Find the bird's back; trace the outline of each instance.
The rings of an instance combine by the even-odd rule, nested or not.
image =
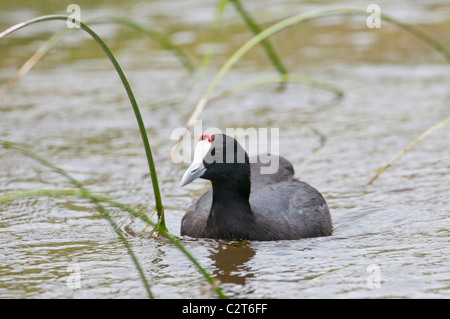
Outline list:
[[[332,230],[330,213],[323,196],[315,189],[306,183],[293,178],[294,169],[291,163],[282,157],[271,155],[271,160],[279,160],[278,170],[272,174],[261,174],[261,167],[272,165],[266,162],[262,163],[258,157],[256,162],[251,160],[251,182],[250,203],[252,211],[255,215],[256,225],[250,235],[250,240],[265,240],[296,239],[306,237],[313,237],[330,235]],[[205,192],[188,210],[182,220],[181,235],[187,235],[193,237],[203,237],[205,228],[212,202],[212,188]]]
[[[331,217],[325,200],[319,192],[307,183],[294,179],[273,184],[260,185],[253,188],[250,197],[250,203],[252,211],[255,215],[257,226],[257,235],[263,234],[271,240],[286,239],[295,239],[309,237],[327,236],[331,234],[332,228]]]

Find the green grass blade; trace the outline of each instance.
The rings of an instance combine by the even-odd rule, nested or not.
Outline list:
[[[106,203],[129,213],[145,222],[151,223],[155,228],[158,225],[153,222],[143,213],[134,209],[129,206],[100,195],[96,195],[91,193],[86,190],[48,189],[44,190],[32,190],[16,193],[12,193],[0,195],[0,204],[29,197],[50,196],[56,196],[79,197],[99,202]],[[185,254],[197,267],[202,274],[214,288],[220,298],[227,299],[227,296],[223,294],[222,290],[217,284],[216,280],[212,277],[175,237],[169,233],[161,230],[161,234],[165,237]]]
[[[193,256],[176,238],[168,232],[161,230],[161,234],[169,240],[173,244],[183,252],[194,265],[198,268],[201,273],[209,283],[213,286],[217,293],[219,297],[223,299],[227,299],[226,295],[223,294],[222,290],[216,281],[201,265]],[[98,198],[100,201],[105,202],[113,206],[121,209],[128,212],[133,215],[150,224],[154,225],[154,223],[144,214],[137,211],[126,205],[119,203],[115,201],[104,198]]]
[[[372,184],[382,173],[401,157],[418,143],[424,139],[430,134],[436,130],[449,123],[450,123],[450,117],[447,118],[439,122],[428,129],[421,134],[406,147],[394,156],[394,158],[392,159],[383,167],[376,173],[367,184],[368,185]]]
[[[91,199],[99,213],[108,221],[124,245],[133,261],[140,275],[142,281],[149,297],[149,298],[153,298],[149,283],[141,266],[138,259],[125,236],[114,220],[97,199],[91,197]],[[13,149],[19,151],[24,155],[31,158],[66,178],[76,187],[87,196],[90,194],[86,189],[83,184],[74,178],[66,171],[58,167],[44,158],[33,152],[17,144],[7,141],[0,140],[0,144],[7,149]]]
[[[282,75],[287,75],[288,73],[286,69],[283,65],[281,61],[271,43],[268,38],[266,38],[261,40],[261,44],[270,60],[278,72]],[[239,13],[251,31],[256,35],[262,32],[259,26],[245,9],[242,4],[240,0],[230,0],[234,5],[236,9]]]
[[[57,173],[64,177],[73,185],[81,190],[85,190],[83,184],[72,177],[69,173],[62,169],[58,167],[49,161],[35,153],[20,145],[9,141],[0,140],[0,144],[3,148],[8,149],[12,149],[18,151],[24,155],[30,158],[51,169]]]
[[[222,78],[231,68],[235,63],[241,59],[243,55],[263,40],[287,27],[316,18],[340,14],[362,14],[367,15],[367,12],[359,10],[343,9],[335,9],[296,15],[288,18],[287,18],[271,26],[258,34],[248,41],[235,52],[225,63],[218,72],[210,85],[200,100],[191,118],[188,123],[192,125],[193,122],[201,111],[207,99]],[[383,19],[391,22],[415,34],[424,40],[433,45],[438,47],[441,52],[444,52],[450,63],[450,51],[443,45],[439,42],[431,37],[417,27],[410,27],[410,25],[404,24],[390,17],[383,15]]]
[[[18,71],[14,77],[9,80],[5,87],[0,90],[0,102],[8,92],[36,65],[48,51],[56,45],[63,37],[70,30],[66,28],[56,33],[39,48],[23,65]]]
[[[189,98],[193,93],[195,88],[200,82],[203,78],[212,59],[214,54],[214,45],[216,45],[212,42],[208,44],[206,53],[201,60],[200,64],[196,71],[192,82],[178,103],[176,110],[177,112],[181,112],[184,108],[188,102]],[[221,0],[215,12],[213,23],[213,33],[212,38],[216,40],[219,36],[223,14],[228,4],[228,0]]]
[[[208,104],[209,104],[218,99],[238,93],[242,91],[250,89],[269,84],[284,83],[293,83],[304,84],[324,89],[334,93],[339,97],[343,96],[343,91],[333,85],[324,82],[318,81],[310,77],[298,75],[291,74],[287,74],[282,76],[277,75],[267,76],[260,78],[234,86],[229,89],[225,90],[213,97],[208,100]]]
[[[154,297],[151,291],[150,286],[145,275],[145,273],[141,266],[137,257],[132,249],[131,245],[126,238],[124,234],[120,228],[111,216],[100,203],[98,199],[92,196],[89,196],[91,200],[95,203],[97,209],[100,213],[110,224],[126,248],[128,253],[132,259],[139,273],[141,279],[144,284],[146,290],[149,298],[153,299]]]
[[[189,71],[193,71],[195,69],[196,65],[195,61],[186,54],[180,47],[172,43],[167,35],[163,33],[141,24],[127,18],[115,17],[106,17],[89,21],[89,25],[98,24],[102,24],[112,23],[122,25],[144,34],[150,37],[166,49],[174,53],[179,58],[181,62]],[[26,75],[48,51],[56,45],[70,29],[66,28],[55,34],[40,47],[24,64],[15,75],[0,92],[0,101],[18,82],[18,81]]]
[[[144,123],[137,103],[131,88],[127,79],[119,64],[114,56],[102,39],[91,29],[87,25],[80,21],[76,21],[80,23],[80,27],[92,37],[96,41],[106,54],[110,60],[119,76],[126,91],[133,109],[138,124],[146,155],[152,181],[153,189],[160,227],[165,230],[167,230],[164,218],[164,208],[162,204],[161,196],[154,161]],[[13,32],[30,25],[36,23],[53,20],[60,20],[67,21],[70,17],[62,15],[48,15],[39,17],[14,25],[0,34],[0,39]]]
[[[49,190],[27,191],[20,193],[0,195],[0,203],[14,200],[26,197],[39,196],[77,196],[89,199],[96,205],[99,211],[110,223],[126,247],[136,266],[147,290],[149,297],[153,298],[148,282],[137,258],[131,248],[123,233],[111,217],[100,203],[106,203],[129,213],[145,222],[155,228],[162,235],[183,252],[199,270],[205,278],[214,288],[220,298],[227,298],[222,291],[214,279],[200,264],[179,241],[166,230],[161,227],[159,223],[155,224],[147,215],[128,206],[103,196],[94,195],[87,190],[82,183],[75,179],[66,171],[58,167],[54,164],[37,154],[20,145],[8,141],[0,140],[0,145],[7,149],[13,149],[49,168],[69,180],[78,190]]]
[[[404,23],[389,16],[384,14],[380,14],[382,19],[398,26],[413,34],[418,37],[422,40],[430,45],[435,49],[441,53],[447,61],[450,64],[450,49],[441,42],[431,36],[418,26],[410,24]]]
[[[217,73],[213,80],[198,102],[191,115],[186,125],[186,132],[187,132],[198,118],[205,107],[212,92],[220,81],[225,75],[242,57],[246,53],[262,41],[272,35],[290,26],[308,21],[312,19],[335,15],[349,14],[358,15],[367,15],[367,11],[351,9],[332,9],[322,11],[303,13],[289,17],[278,22],[264,30],[249,40],[243,45],[232,55],[227,60]],[[450,64],[450,50],[444,45],[429,35],[418,27],[403,23],[382,13],[381,18],[398,26],[417,36],[434,47],[445,56]],[[182,138],[184,138],[185,133],[172,151],[172,155],[176,153],[180,147]]]
[[[189,71],[193,71],[196,67],[196,63],[189,55],[185,53],[183,49],[172,42],[167,35],[149,26],[144,25],[133,20],[129,18],[119,17],[103,17],[88,22],[90,25],[97,24],[106,24],[110,23],[119,24],[127,27],[144,34],[151,38],[157,42],[163,47],[168,50],[172,52],[179,58],[181,62]]]
[[[104,218],[108,221],[126,248],[128,253],[129,254],[139,273],[142,281],[149,297],[153,299],[154,297],[151,291],[150,286],[143,270],[127,239],[115,221],[100,203],[99,197],[93,195],[85,189],[81,189],[77,190],[47,190],[27,191],[19,193],[15,193],[0,195],[0,204],[10,201],[16,200],[29,197],[46,196],[75,196],[85,198],[90,200],[96,204],[96,208],[102,216]]]
[[[310,77],[292,74],[282,75],[270,75],[236,85],[217,94],[208,99],[206,107],[210,106],[214,102],[220,99],[225,98],[243,91],[262,86],[267,85],[281,83],[292,83],[303,84],[329,91],[335,94],[338,99],[344,96],[344,92],[339,88],[330,83],[319,81]],[[147,105],[150,108],[156,108],[164,106],[173,106],[184,98],[182,97],[169,97],[171,98],[166,98]]]

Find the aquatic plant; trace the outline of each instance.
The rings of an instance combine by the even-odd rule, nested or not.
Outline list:
[[[214,279],[200,264],[186,248],[172,235],[166,229],[162,228],[156,223],[155,223],[143,213],[127,205],[100,195],[93,194],[79,181],[74,178],[71,174],[23,146],[7,141],[0,140],[0,145],[6,149],[12,149],[18,151],[24,155],[49,168],[67,179],[78,190],[67,189],[39,190],[19,192],[0,195],[0,204],[11,201],[29,197],[44,196],[73,196],[88,199],[94,203],[97,210],[110,224],[126,248],[140,275],[142,281],[150,298],[154,297],[152,293],[147,279],[138,259],[125,235],[113,218],[102,204],[105,203],[129,213],[134,216],[151,225],[163,236],[183,252],[199,270],[205,278],[213,287],[220,298],[226,298],[221,288]]]
[[[189,130],[194,121],[199,118],[207,105],[220,98],[245,90],[272,83],[301,83],[319,87],[333,92],[338,96],[342,96],[343,92],[332,84],[325,83],[305,76],[290,74],[270,42],[269,37],[288,27],[314,19],[334,15],[367,15],[366,11],[350,9],[336,9],[298,14],[281,20],[265,29],[261,27],[238,0],[221,0],[218,6],[214,21],[215,29],[219,30],[222,15],[228,4],[232,3],[249,29],[255,35],[230,56],[218,71],[192,112],[185,129]],[[138,105],[128,81],[118,62],[104,41],[85,23],[78,21],[82,29],[90,35],[100,46],[109,58],[121,80],[129,99],[136,118],[146,154],[155,200],[155,209],[158,215],[158,222],[155,223],[143,213],[131,207],[100,195],[93,194],[67,172],[24,147],[7,141],[0,141],[3,148],[14,149],[44,165],[68,179],[76,189],[37,190],[0,195],[0,203],[33,196],[74,196],[90,200],[95,206],[97,210],[111,225],[128,251],[140,275],[149,297],[154,297],[144,273],[127,239],[107,210],[109,206],[118,208],[139,218],[153,227],[159,233],[180,249],[195,264],[206,279],[216,290],[219,297],[226,297],[214,279],[165,227],[164,212],[155,165],[149,141]],[[257,45],[261,45],[278,74],[240,84],[215,95],[213,93],[219,82],[245,54]],[[182,97],[174,99],[176,103],[186,101],[193,88],[199,81],[212,57],[212,51],[204,56],[202,61],[198,64],[178,46],[174,45],[166,35],[148,26],[128,18],[116,17],[106,17],[92,21],[90,24],[101,23],[114,23],[126,26],[157,41],[167,50],[174,53],[188,71],[197,71],[192,84]],[[24,65],[6,87],[8,91],[53,47],[67,34],[67,29],[63,29],[46,42]],[[444,45],[416,26],[403,23],[382,13],[381,18],[415,35],[439,52],[450,62],[450,50]],[[393,163],[432,132],[450,122],[449,117],[424,132],[399,153],[371,179],[370,184]],[[35,18],[13,26],[0,34],[0,39],[15,31],[33,24],[53,20],[61,20],[66,21],[69,17],[62,15],[49,15]]]
[[[417,144],[426,138],[429,134],[449,123],[450,123],[450,117],[447,118],[437,123],[423,132],[415,139],[411,142],[403,149],[398,153],[384,166],[380,169],[378,171],[371,179],[367,184],[368,185],[372,184],[382,173],[392,165],[399,159],[407,152],[410,150]],[[442,159],[441,160],[441,161],[446,159],[449,157]]]
[[[205,108],[212,93],[220,81],[230,70],[247,52],[267,38],[280,31],[288,27],[318,18],[335,15],[367,15],[367,11],[352,9],[331,9],[321,11],[298,14],[284,19],[272,25],[254,36],[244,44],[229,57],[216,74],[214,78],[194,108],[186,124],[185,134],[181,138],[176,147],[173,148],[172,154],[178,152],[182,139],[197,119],[198,119]],[[442,43],[429,35],[419,27],[409,24],[403,23],[385,14],[381,14],[382,19],[398,26],[415,35],[432,46],[443,55],[450,64],[450,50]]]
[[[68,179],[75,186],[79,189],[79,193],[75,195],[91,199],[96,205],[97,209],[105,219],[107,219],[124,244],[133,260],[139,272],[148,293],[149,297],[153,297],[142,269],[128,242],[118,226],[112,218],[100,203],[103,202],[113,203],[118,207],[144,220],[151,225],[161,234],[168,239],[184,252],[199,269],[205,277],[215,288],[220,298],[227,297],[222,293],[220,288],[215,281],[198,262],[168,231],[165,225],[164,216],[164,208],[162,204],[157,176],[153,158],[148,138],[139,108],[131,88],[125,75],[115,57],[101,38],[85,24],[79,20],[81,28],[91,35],[104,51],[110,60],[119,76],[126,91],[133,109],[139,128],[145,149],[154,191],[156,209],[158,213],[158,223],[154,223],[143,214],[132,209],[127,206],[112,201],[108,199],[95,196],[88,192],[82,184],[71,176],[66,172],[48,161],[28,150],[13,143],[4,141],[0,144],[7,148],[13,148],[34,159],[42,164],[47,166]],[[50,15],[36,18],[16,25],[8,29],[0,34],[0,39],[9,34],[15,31],[35,23],[52,20],[62,20],[66,21],[69,17],[58,15]],[[43,190],[32,193],[23,193],[22,195],[12,194],[1,196],[0,203],[22,197],[50,195],[61,195],[65,192],[57,191],[52,192]]]
[[[140,110],[130,85],[125,75],[116,59],[106,44],[94,31],[81,21],[78,21],[81,28],[85,31],[96,41],[106,54],[110,60],[119,76],[126,91],[135,115],[141,136],[143,142],[148,164],[152,181],[156,207],[158,214],[159,229],[160,228],[167,231],[164,219],[164,208],[162,204],[161,196],[154,161],[144,123],[141,115]],[[70,17],[62,15],[48,15],[32,19],[15,25],[1,33],[0,34],[0,39],[15,31],[33,24],[36,23],[53,20],[60,20],[67,21]]]

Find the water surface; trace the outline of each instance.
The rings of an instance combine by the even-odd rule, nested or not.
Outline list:
[[[370,186],[364,186],[380,167],[429,127],[449,116],[450,94],[450,68],[443,57],[414,36],[386,23],[379,29],[367,29],[364,18],[333,17],[290,28],[279,33],[272,40],[289,71],[331,83],[346,93],[340,101],[332,92],[291,83],[282,92],[274,85],[248,91],[215,101],[201,116],[203,127],[280,128],[280,154],[293,162],[297,176],[320,190],[329,203],[334,224],[334,234],[328,237],[274,242],[234,242],[179,237],[187,249],[220,281],[226,296],[237,298],[450,298],[449,251],[449,184],[450,160],[438,161],[449,155],[450,128],[446,126],[435,132],[403,157]],[[0,138],[23,144],[69,172],[90,190],[136,207],[149,215],[153,212],[154,199],[143,147],[134,116],[121,82],[97,45],[80,31],[70,35],[47,55],[0,103]],[[181,219],[187,207],[210,186],[201,180],[179,189],[179,182],[188,164],[175,164],[168,158],[174,142],[170,140],[172,130],[183,126],[198,99],[224,60],[251,36],[232,7],[227,9],[220,38],[211,39],[214,7],[209,1],[99,2],[80,3],[84,20],[105,15],[127,15],[167,33],[195,59],[200,60],[212,41],[216,46],[210,67],[184,103],[152,105],[165,99],[183,97],[192,86],[194,76],[185,70],[176,57],[145,37],[119,26],[98,26],[94,28],[107,41],[126,73],[142,111],[156,162],[169,231],[178,237]],[[135,267],[117,235],[89,202],[77,199],[38,197],[0,205],[0,298],[143,298],[147,296]],[[195,267],[178,249],[162,238],[151,239],[133,236],[132,231],[139,233],[145,225],[119,210],[108,209],[127,235],[157,298],[216,298],[215,293]],[[48,169],[14,151],[1,149],[0,154],[0,190],[1,194],[31,189],[71,188],[66,180]],[[450,7],[443,1],[380,3],[383,12],[420,26],[449,46]],[[3,86],[32,53],[63,23],[50,22],[25,29],[0,41],[0,79]],[[261,49],[256,47],[221,82],[217,92],[248,80],[276,74]],[[313,2],[304,3],[253,1],[245,4],[258,21],[269,24],[290,14],[328,8],[325,4]],[[65,12],[65,6],[42,5],[42,1],[30,1],[28,5],[8,2],[0,5],[0,29],[39,15]],[[335,1],[329,6],[365,8],[359,1]],[[73,269],[80,270],[80,288],[69,285]],[[322,149],[318,152],[320,136],[324,137]]]

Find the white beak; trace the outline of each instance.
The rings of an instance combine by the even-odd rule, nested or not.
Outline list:
[[[198,178],[202,176],[206,170],[203,164],[203,160],[206,155],[211,147],[211,143],[206,140],[201,140],[197,145],[194,154],[194,159],[192,163],[183,176],[181,180],[181,187],[186,185]]]

